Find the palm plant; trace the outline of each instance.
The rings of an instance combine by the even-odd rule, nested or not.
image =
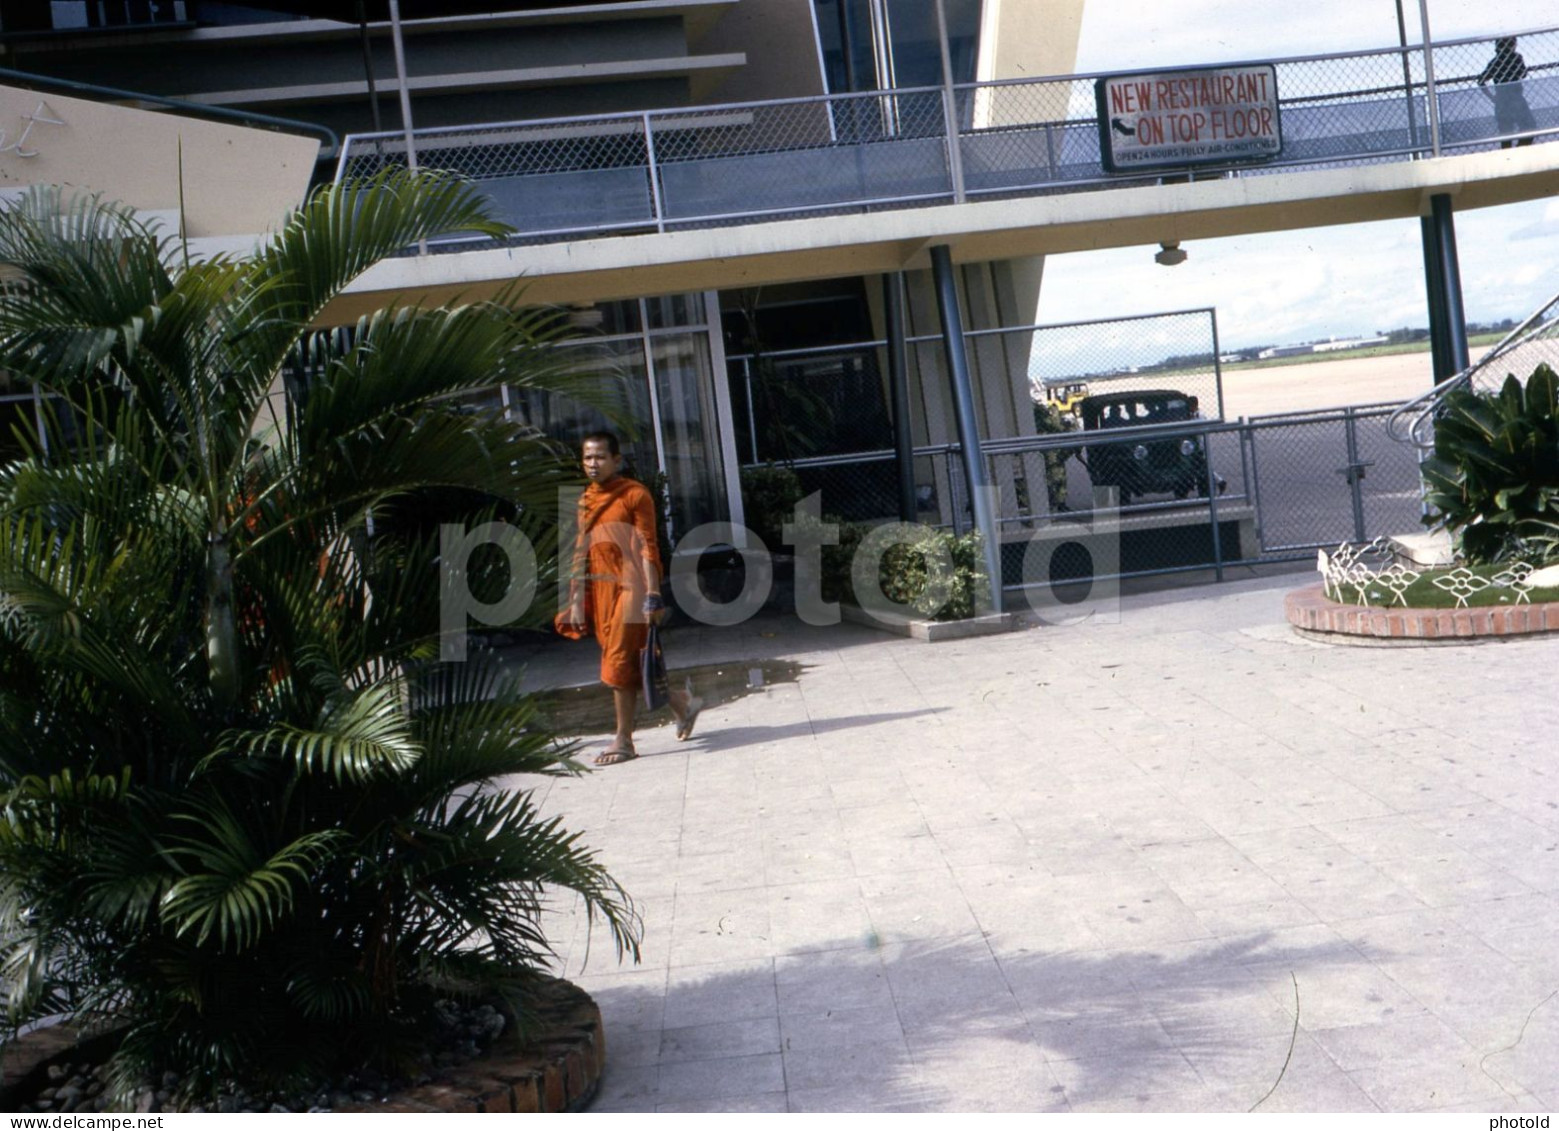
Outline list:
[[[1449,393],[1436,413],[1434,455],[1422,463],[1426,502],[1434,513],[1424,521],[1451,530],[1465,559],[1476,565],[1521,557],[1547,559],[1559,549],[1559,376],[1546,364],[1539,364],[1525,382],[1510,374],[1497,394],[1461,389]]]
[[[507,779],[579,768],[492,664],[437,664],[437,532],[431,520],[512,521],[554,562],[556,490],[572,474],[556,450],[517,423],[459,410],[458,396],[505,381],[581,392],[549,357],[562,323],[500,302],[377,312],[344,331],[317,328],[324,307],[369,265],[422,239],[453,231],[502,234],[470,189],[442,175],[400,173],[316,192],[253,259],[184,263],[121,207],[42,192],[0,217],[0,365],[43,386],[55,407],[42,431],[20,437],[28,455],[0,470],[0,939],[12,1022],[53,1014],[128,1023],[114,1066],[123,1088],[150,1071],[177,1070],[192,1097],[231,1082],[278,1089],[366,1064],[393,1065],[436,996],[517,994],[551,954],[538,917],[550,898],[578,899],[623,952],[638,953],[632,904],[588,850]]]

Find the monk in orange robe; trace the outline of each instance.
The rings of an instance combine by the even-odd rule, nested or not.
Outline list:
[[[661,620],[665,610],[660,590],[662,566],[658,552],[654,498],[645,486],[620,474],[623,459],[617,437],[608,431],[588,435],[582,443],[582,463],[589,484],[579,500],[578,527],[569,600],[557,619],[558,631],[579,639],[592,627],[601,649],[601,681],[613,692],[616,730],[612,744],[594,760],[597,765],[611,765],[638,757],[633,739],[637,699],[641,689],[641,653],[646,644],[649,622]],[[671,692],[670,704],[680,739],[690,738],[702,704],[689,685]]]

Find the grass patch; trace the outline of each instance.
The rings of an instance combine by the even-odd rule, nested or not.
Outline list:
[[[1402,601],[1394,592],[1377,582],[1365,586],[1365,606],[1378,608],[1404,607],[1424,609],[1446,609],[1458,607],[1508,607],[1521,603],[1519,590],[1493,583],[1495,578],[1509,568],[1509,564],[1463,567],[1479,578],[1490,583],[1487,587],[1467,596],[1465,606],[1461,606],[1455,593],[1441,588],[1434,583],[1436,578],[1447,576],[1454,571],[1449,569],[1428,571],[1402,592]],[[1537,588],[1527,593],[1527,599],[1533,604],[1559,601],[1559,588]],[[1341,603],[1351,605],[1359,604],[1359,586],[1345,584],[1340,587]]]

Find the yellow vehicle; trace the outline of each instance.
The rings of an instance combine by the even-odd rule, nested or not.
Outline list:
[[[1089,385],[1085,382],[1073,382],[1069,383],[1046,384],[1046,399],[1062,412],[1076,414],[1079,410],[1081,403],[1089,394]]]

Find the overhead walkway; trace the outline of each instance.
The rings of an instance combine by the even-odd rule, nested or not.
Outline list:
[[[1502,134],[1490,91],[1476,80],[1494,53],[1493,38],[1275,61],[1282,149],[1275,158],[1142,176],[1109,174],[1101,158],[1093,74],[794,100],[417,131],[419,163],[469,175],[518,233],[504,245],[458,240],[374,269],[331,314],[348,317],[393,294],[434,299],[485,294],[524,276],[530,301],[586,301],[925,267],[931,246],[945,245],[955,263],[1424,215],[1431,196],[1450,194],[1458,211],[1559,194],[1559,146],[1537,145],[1559,134],[1559,27],[1517,33],[1529,74],[1518,86],[1532,112],[1533,128]],[[358,177],[407,160],[401,135],[349,136],[338,175]]]

